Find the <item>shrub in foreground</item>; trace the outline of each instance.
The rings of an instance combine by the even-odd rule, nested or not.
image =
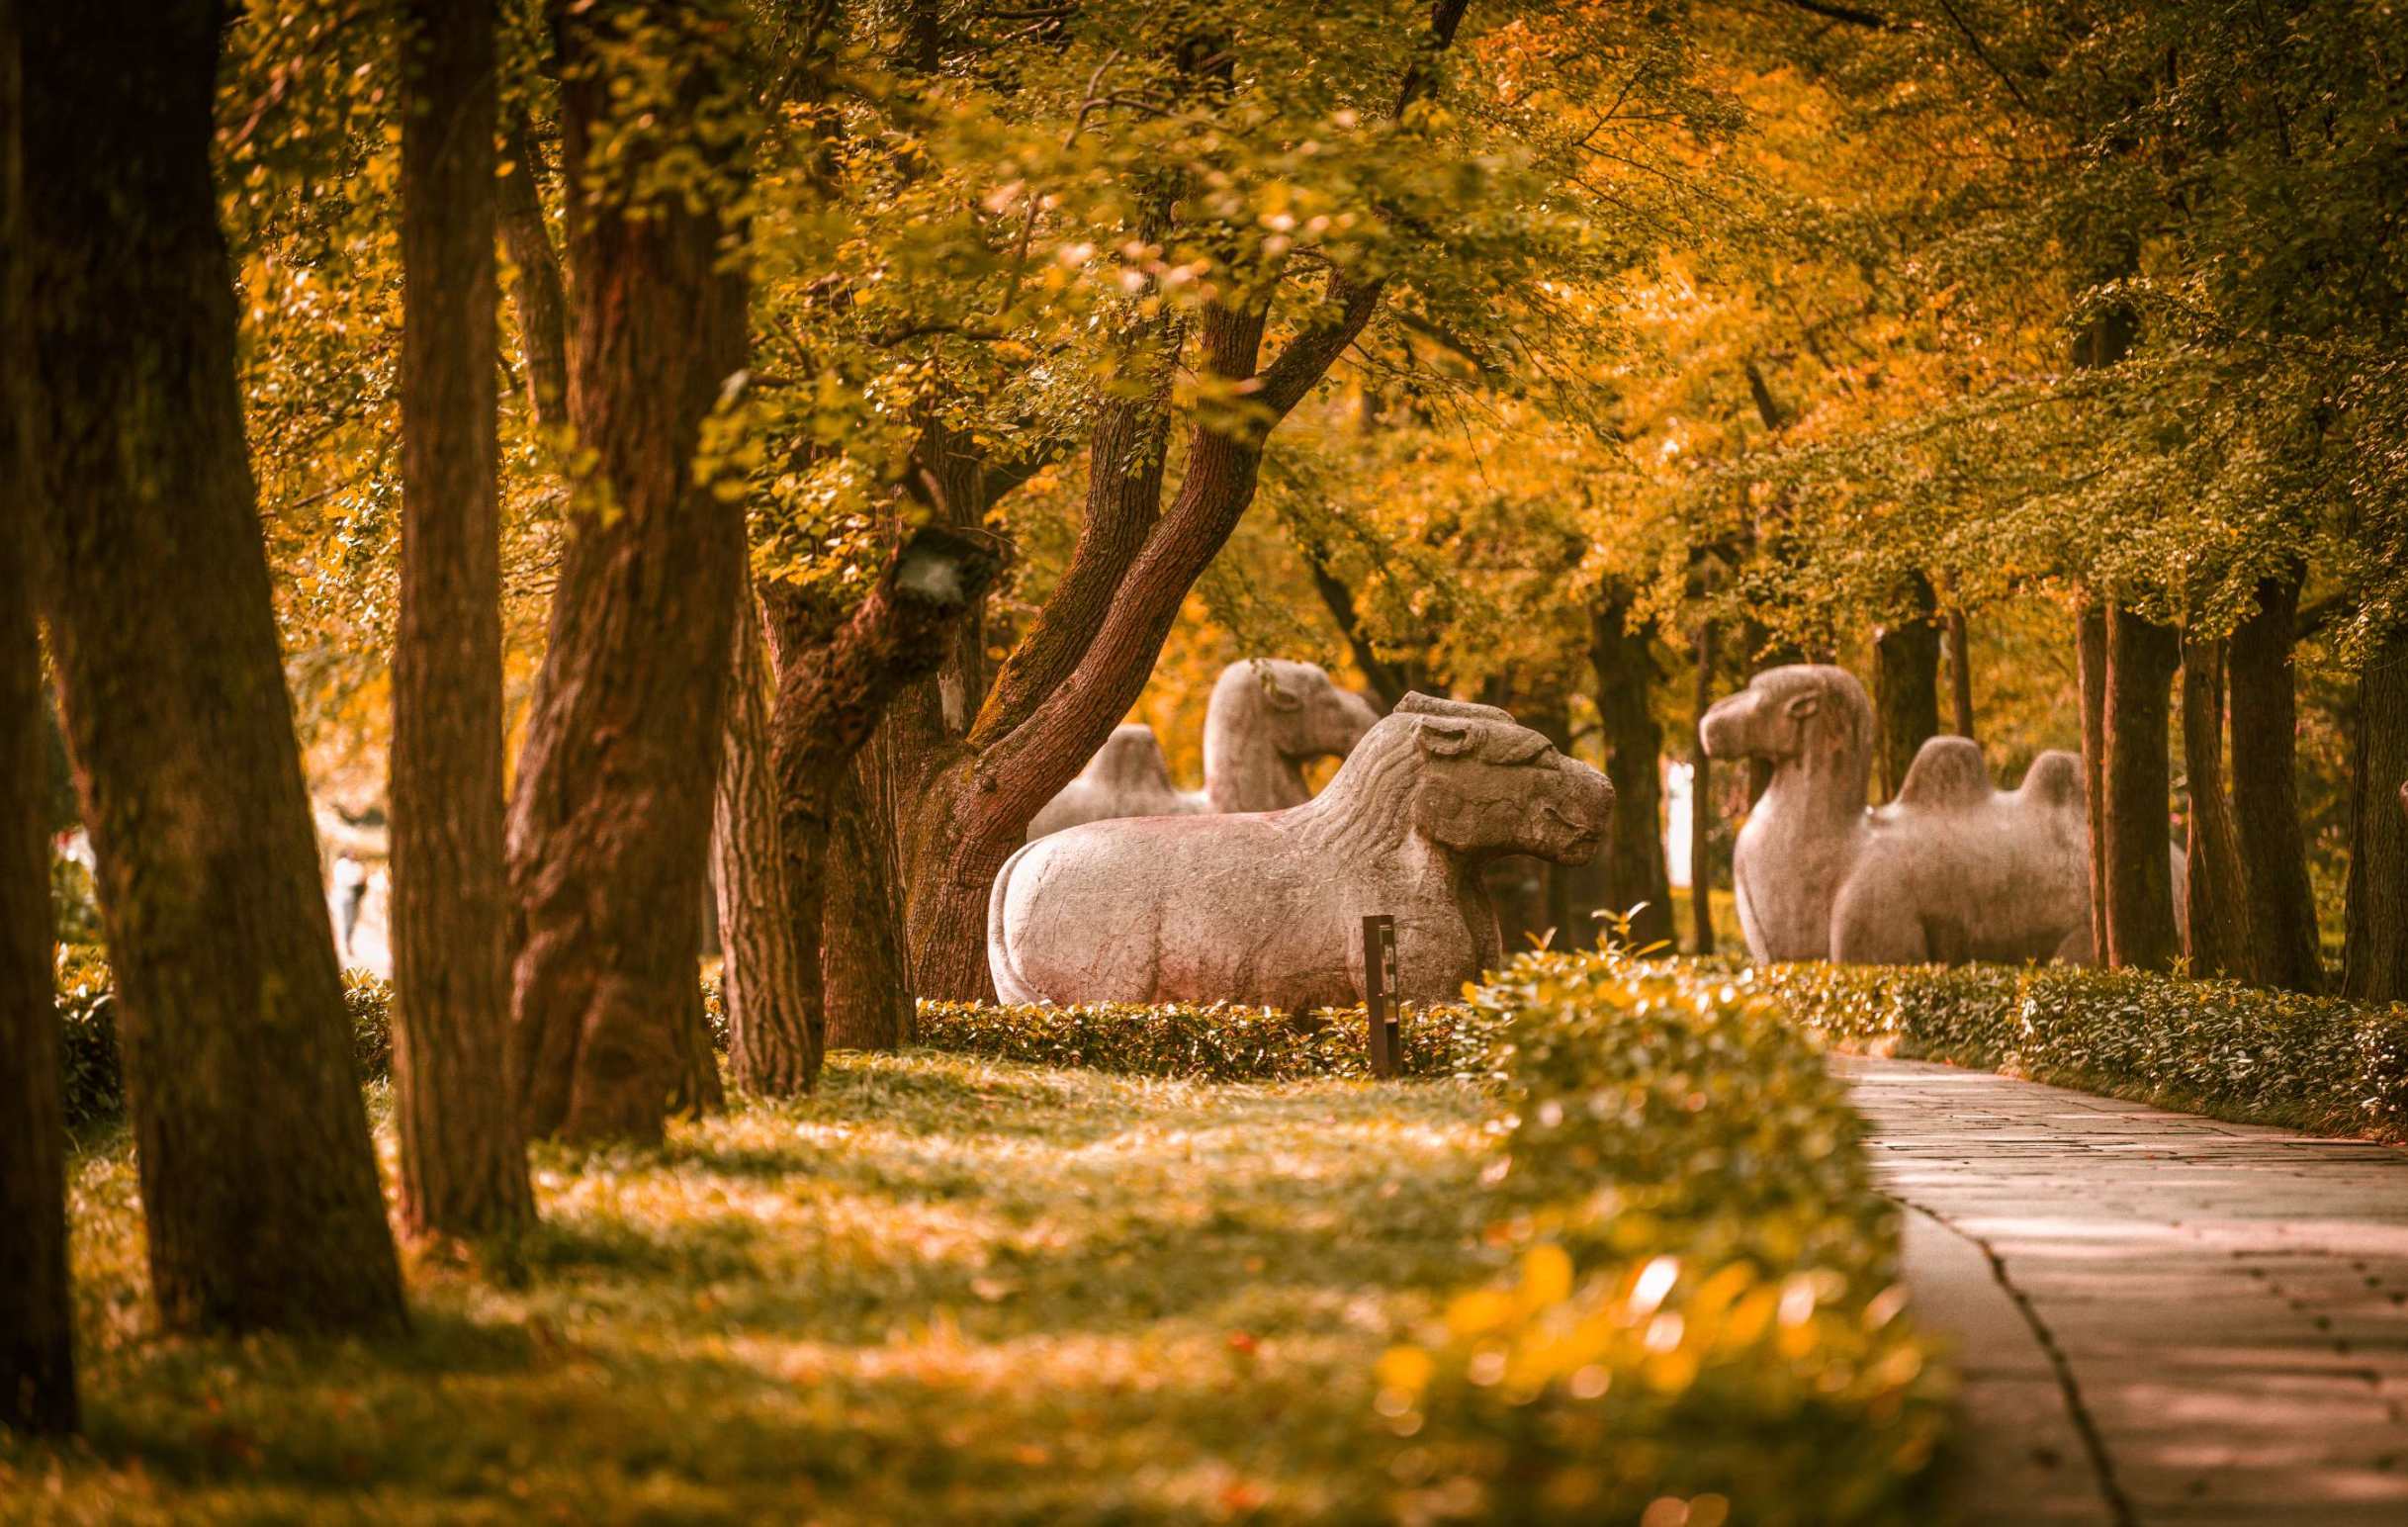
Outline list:
[[[2408,1139],[2408,1005],[2376,1006],[2168,975],[2053,966],[1884,967],[1799,964],[1771,968],[1760,981],[1796,1018],[1844,1044],[1882,1048],[2162,1104],[2323,1132]]]
[[[1508,1232],[1523,1245],[1511,1275],[1453,1300],[1439,1327],[1382,1360],[1380,1406],[1394,1425],[1484,1485],[1485,1497],[1464,1514],[1505,1522],[1634,1520],[1665,1496],[1688,1503],[1683,1519],[1798,1523],[1924,1520],[1921,1480],[1944,1427],[1943,1381],[1926,1343],[1900,1315],[1895,1213],[1872,1189],[1856,1117],[1813,1046],[1751,981],[1707,981],[1599,954],[1526,954],[1474,1001],[1499,1037],[1496,1061],[1510,1109],[1506,1164],[1496,1183]]]

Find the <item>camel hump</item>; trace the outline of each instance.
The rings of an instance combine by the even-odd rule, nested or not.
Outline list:
[[[1151,727],[1143,723],[1128,723],[1118,726],[1081,773],[1085,780],[1118,790],[1154,788],[1167,792],[1174,788],[1162,749]]]
[[[2086,805],[2086,786],[2080,759],[2075,755],[2061,750],[2049,750],[2038,755],[2027,769],[2018,791],[2022,799],[2040,807],[2056,810],[2082,810]]]
[[[1929,809],[1946,809],[1978,804],[1993,792],[1987,765],[1979,745],[1969,738],[1939,735],[1924,742],[1899,789],[1898,802],[1905,806]]]

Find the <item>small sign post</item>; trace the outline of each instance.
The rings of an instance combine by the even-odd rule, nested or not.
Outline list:
[[[1378,914],[1363,917],[1364,990],[1367,1015],[1369,1058],[1373,1076],[1385,1078],[1397,1075],[1401,1065],[1400,1032],[1396,1017],[1397,962],[1395,921],[1392,915]]]

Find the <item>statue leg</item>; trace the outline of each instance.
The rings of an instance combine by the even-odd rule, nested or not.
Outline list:
[[[1842,890],[1831,916],[1831,960],[1839,964],[1922,964],[1932,959],[1928,939],[1917,911],[1894,896],[1886,896],[1850,885]]]

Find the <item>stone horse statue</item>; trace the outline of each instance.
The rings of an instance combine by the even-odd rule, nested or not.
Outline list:
[[[1496,920],[1479,878],[1480,862],[1499,853],[1530,853],[1567,864],[1588,861],[1605,835],[1613,794],[1602,772],[1567,758],[1499,708],[1410,694],[1369,732],[1319,797],[1272,812],[1098,821],[1025,845],[997,874],[987,923],[990,972],[1003,1002],[1235,1002],[1296,1011],[1360,1001],[1363,991],[1361,917],[1378,912],[1396,917],[1400,996],[1411,1001],[1452,1000],[1466,981],[1502,962]]]
[[[1081,773],[1032,819],[1026,837],[1031,840],[1087,822],[1119,817],[1266,811],[1296,805],[1311,797],[1303,767],[1322,757],[1345,757],[1380,718],[1364,697],[1341,687],[1317,664],[1276,659],[1250,659],[1228,665],[1215,682],[1208,705],[1204,741],[1204,788],[1201,793],[1177,791],[1152,729],[1140,723],[1121,725]]]
[[[1995,790],[1978,745],[1962,737],[1932,737],[1919,751],[1894,802],[1874,810],[1865,806],[1872,760],[1873,712],[1860,681],[1835,666],[1797,665],[1768,670],[1709,709],[1699,725],[1703,748],[1716,759],[1760,758],[1773,764],[1773,778],[1739,833],[1733,862],[1739,912],[1752,958],[1759,962],[1820,959],[1848,963],[2093,961],[2087,808],[2081,762],[2063,751],[2042,753],[2013,792]],[[2171,848],[2178,905],[2185,891],[2185,856]]]

